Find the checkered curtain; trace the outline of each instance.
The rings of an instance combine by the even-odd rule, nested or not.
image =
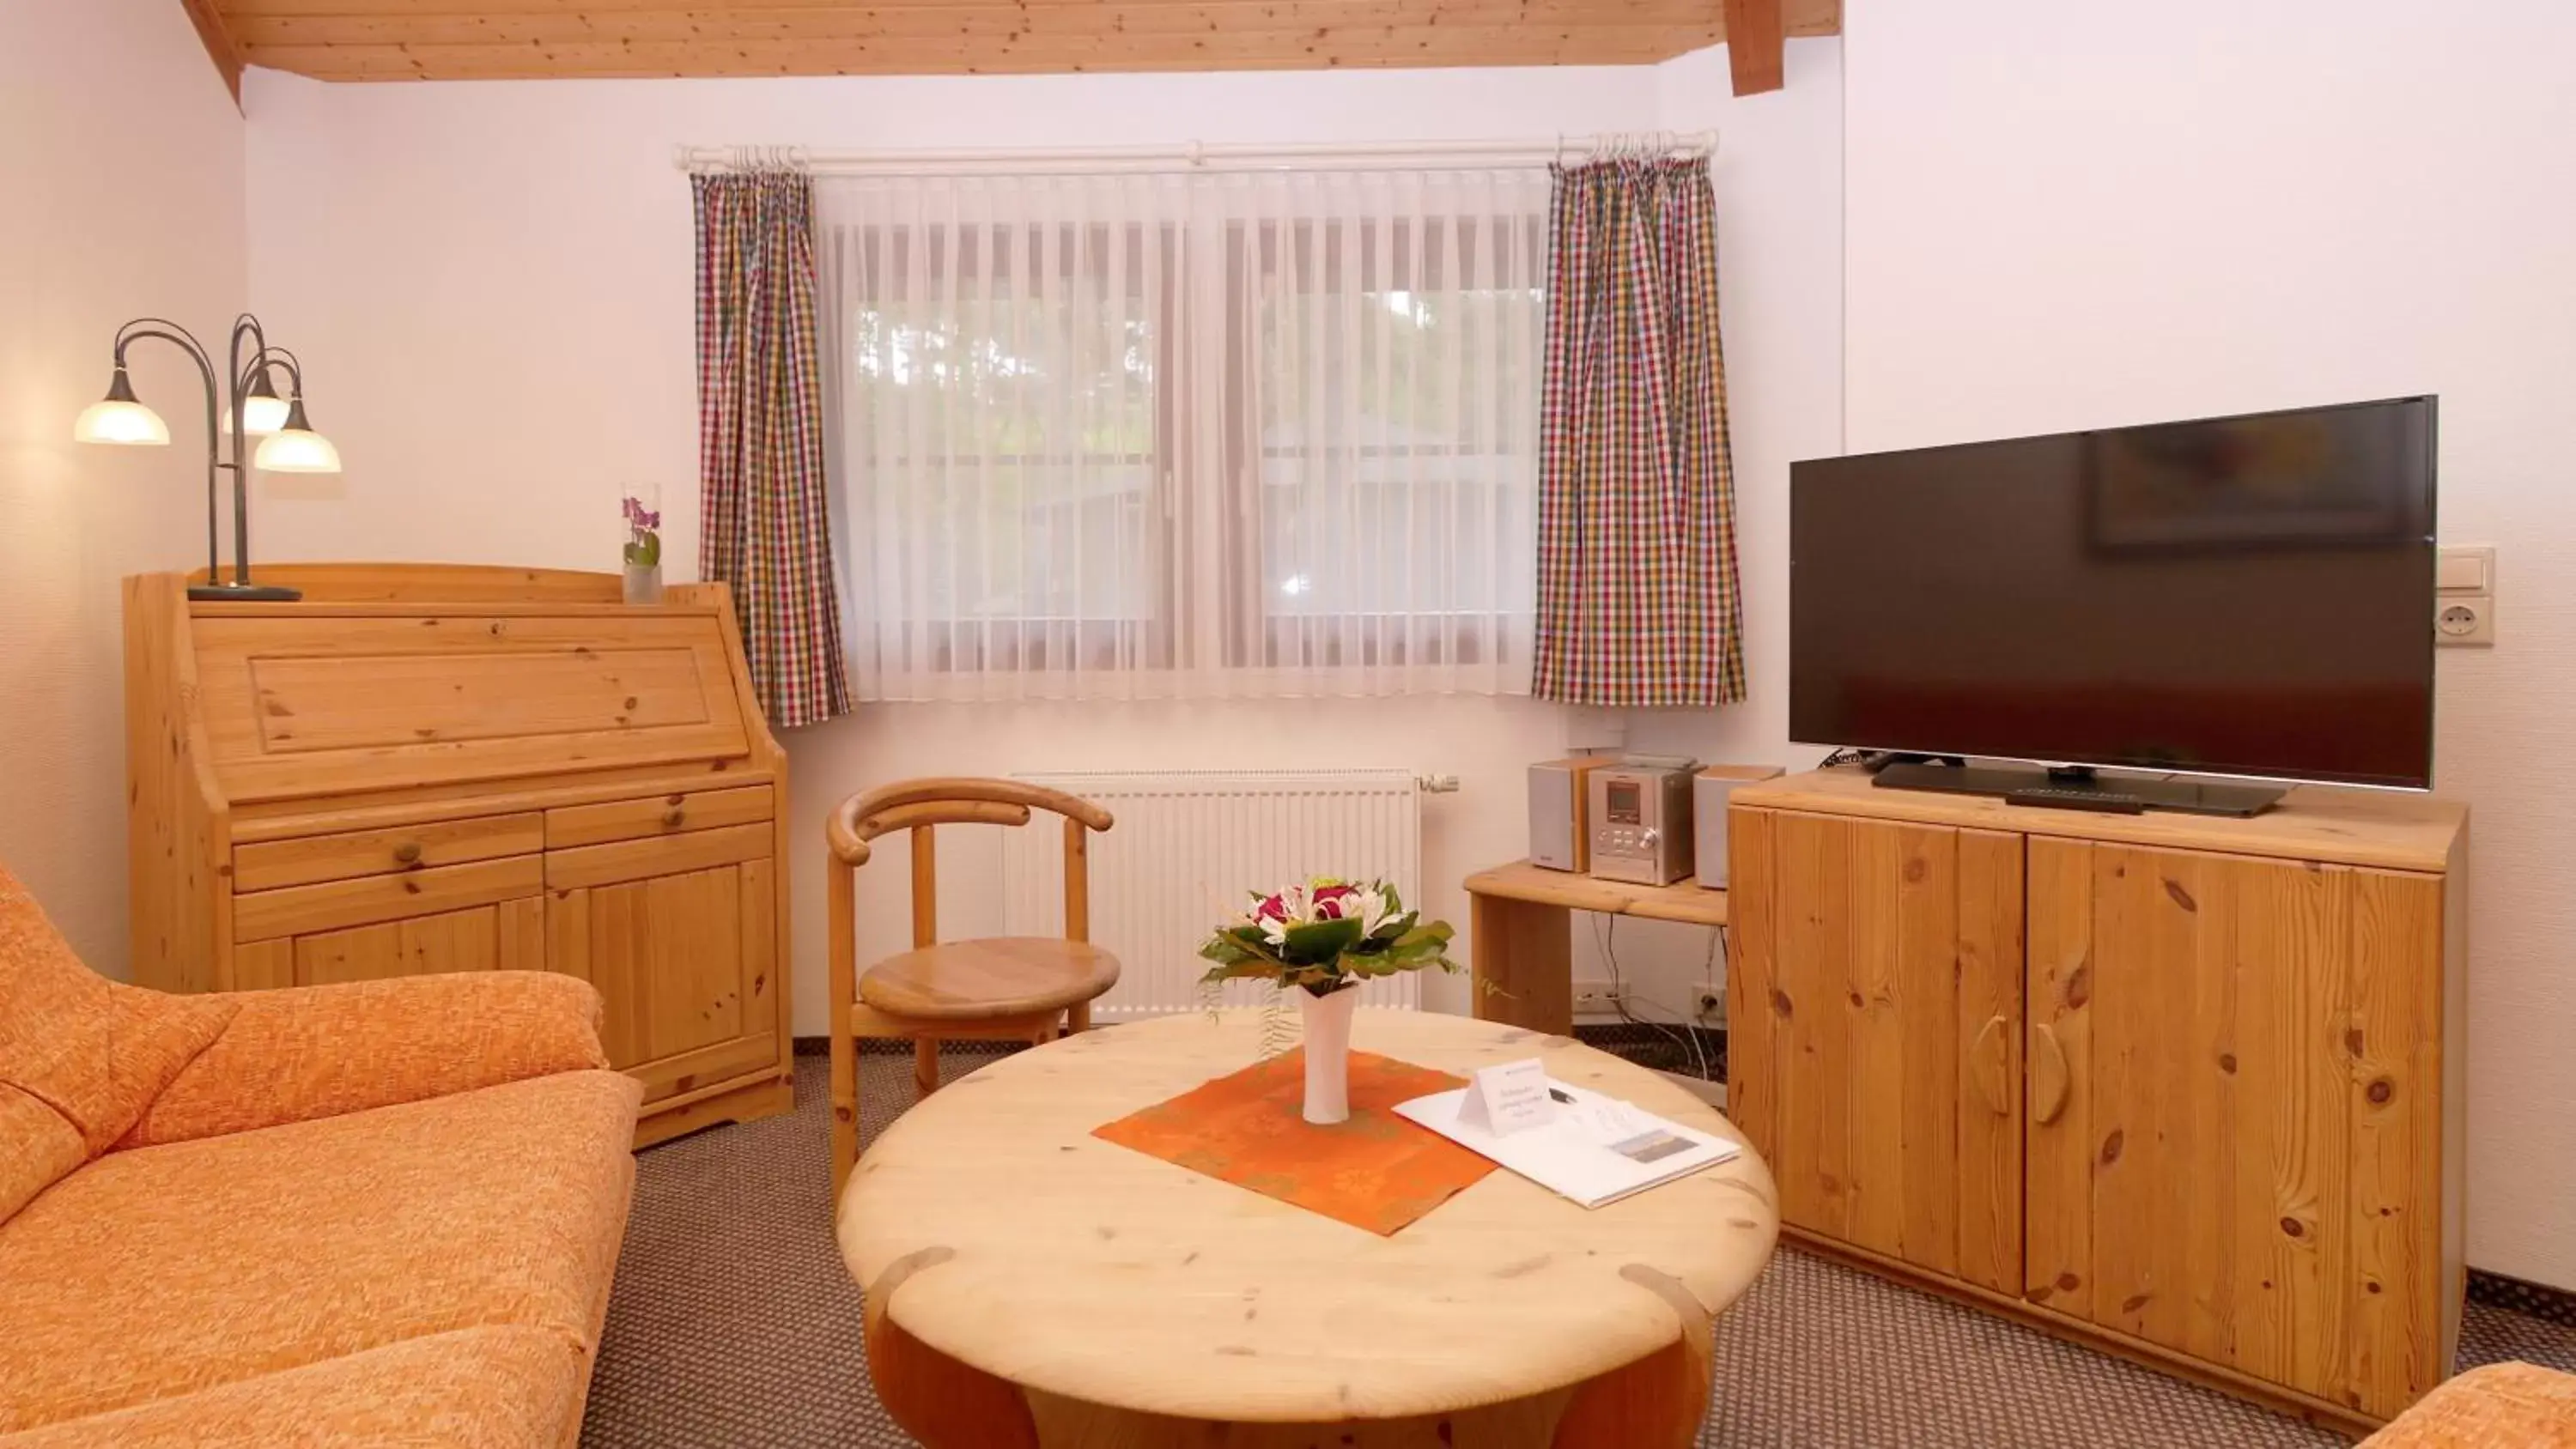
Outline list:
[[[1719,326],[1715,205],[1706,161],[1627,158],[1557,169],[1551,208],[1551,253],[1541,417],[1537,634],[1533,693],[1541,698],[1610,707],[1713,706],[1740,701],[1745,693],[1731,475]]]
[[[696,324],[701,433],[702,516],[700,577],[729,585],[740,616],[749,669],[767,717],[780,728],[816,722],[851,709],[827,521],[824,424],[817,339],[812,187],[804,174],[774,172],[694,177],[697,251]]]

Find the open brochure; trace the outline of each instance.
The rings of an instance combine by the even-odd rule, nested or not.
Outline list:
[[[1546,1083],[1555,1107],[1551,1120],[1500,1135],[1461,1109],[1473,1088],[1447,1091],[1403,1102],[1394,1111],[1590,1209],[1734,1158],[1741,1150],[1737,1144],[1647,1113],[1618,1099],[1550,1079]]]

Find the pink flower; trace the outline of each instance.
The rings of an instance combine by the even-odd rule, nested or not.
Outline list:
[[[1317,919],[1343,919],[1360,905],[1356,898],[1361,894],[1358,888],[1348,884],[1337,883],[1317,887],[1313,893],[1314,913]]]
[[[1254,921],[1286,922],[1288,916],[1288,908],[1282,895],[1274,894],[1261,900],[1252,912]]]

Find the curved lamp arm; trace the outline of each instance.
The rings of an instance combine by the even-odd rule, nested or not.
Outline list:
[[[115,377],[111,390],[126,380],[126,349],[132,341],[151,338],[169,342],[188,354],[200,371],[206,394],[207,448],[207,502],[208,580],[217,579],[219,530],[218,483],[220,435],[218,385],[214,364],[200,343],[182,325],[160,318],[146,317],[127,322],[117,332],[113,349]]]

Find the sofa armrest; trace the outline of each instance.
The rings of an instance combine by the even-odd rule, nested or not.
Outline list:
[[[214,1042],[174,1078],[117,1145],[131,1147],[214,1136],[419,1100],[542,1075],[608,1066],[599,1037],[601,998],[588,982],[547,972],[497,971],[414,976],[336,985],[236,993],[241,1008]]]

